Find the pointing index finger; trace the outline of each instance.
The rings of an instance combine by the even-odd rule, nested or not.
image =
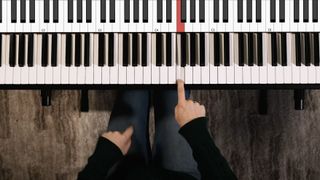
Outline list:
[[[184,82],[181,80],[177,80],[177,84],[178,100],[178,104],[180,104],[184,102],[185,100],[185,95]]]

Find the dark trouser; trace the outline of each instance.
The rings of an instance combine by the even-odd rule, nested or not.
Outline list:
[[[108,127],[108,131],[124,131],[128,126],[133,125],[134,129],[134,133],[132,137],[132,144],[128,154],[131,155],[137,155],[143,159],[147,165],[151,161],[156,164],[156,165],[169,170],[183,172],[191,175],[199,179],[200,178],[200,174],[197,168],[197,164],[192,155],[192,150],[187,142],[178,132],[179,126],[175,120],[174,111],[177,101],[177,90],[156,90],[152,91],[146,90],[127,90],[119,92],[117,99],[113,108]],[[151,153],[149,138],[149,117],[150,97],[153,97],[155,120],[155,133],[154,146]],[[186,98],[190,96],[190,91],[186,91]]]

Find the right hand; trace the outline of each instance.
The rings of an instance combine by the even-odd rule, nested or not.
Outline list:
[[[175,118],[178,123],[180,127],[184,126],[184,125],[193,120],[200,117],[205,117],[206,111],[205,112],[205,107],[197,102],[195,102],[191,100],[187,100],[185,99],[185,95],[184,82],[181,80],[177,80],[177,81],[178,103],[175,108]]]
[[[132,126],[130,126],[122,133],[121,133],[118,131],[111,131],[103,133],[102,136],[103,137],[109,140],[117,146],[121,151],[123,155],[126,155],[131,145],[131,139],[133,132],[134,131]]]

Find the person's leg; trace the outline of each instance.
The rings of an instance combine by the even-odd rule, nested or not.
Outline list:
[[[147,90],[126,90],[118,92],[117,98],[112,111],[108,126],[108,131],[118,131],[122,132],[132,124],[134,128],[134,132],[132,138],[132,143],[128,153],[128,155],[136,155],[143,158],[146,163],[150,160],[151,154],[148,129],[149,107],[149,100],[150,92]]]
[[[156,164],[166,169],[182,172],[186,173],[200,179],[200,174],[197,168],[197,164],[193,157],[191,148],[187,142],[178,132],[180,128],[178,124],[175,119],[174,109],[177,103],[177,90],[166,90],[162,91],[158,91],[154,91],[153,98],[154,96],[155,122],[155,139],[153,149],[153,159]],[[190,90],[186,90],[186,98],[189,98],[190,94]]]

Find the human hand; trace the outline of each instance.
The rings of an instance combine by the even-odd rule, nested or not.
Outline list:
[[[185,99],[185,95],[184,82],[181,80],[177,80],[177,81],[178,103],[175,108],[175,118],[179,125],[181,127],[188,123],[189,122],[199,117],[204,117],[206,113],[205,111],[205,107],[197,102],[195,102],[192,100],[187,100]]]
[[[133,132],[134,131],[132,126],[130,126],[122,133],[121,133],[118,131],[111,131],[103,133],[102,136],[103,137],[109,140],[117,146],[121,151],[123,155],[126,155],[131,145],[131,139]]]

